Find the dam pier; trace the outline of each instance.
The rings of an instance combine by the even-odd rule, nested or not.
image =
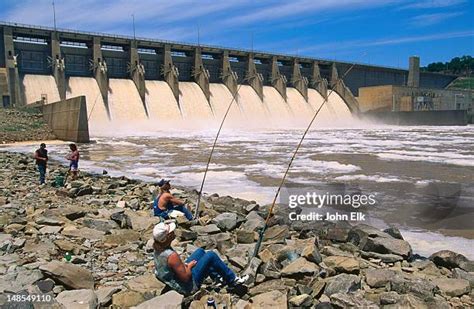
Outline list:
[[[397,111],[393,103],[381,106],[377,95],[370,95],[370,90],[381,86],[404,87],[409,86],[443,92],[445,87],[458,77],[451,75],[421,72],[415,58],[409,70],[312,58],[255,51],[124,36],[25,25],[1,22],[0,27],[0,52],[5,56],[0,58],[0,88],[4,107],[29,105],[34,103],[47,104],[85,95],[90,130],[127,126],[146,121],[161,125],[180,120],[188,122],[205,122],[210,119],[220,118],[233,96],[237,95],[238,102],[233,113],[234,121],[258,122],[262,117],[276,123],[289,120],[303,125],[305,116],[324,101],[330,88],[334,93],[328,102],[342,114],[358,114],[362,111]],[[455,94],[456,104],[463,107],[472,105],[472,96],[467,94]]]

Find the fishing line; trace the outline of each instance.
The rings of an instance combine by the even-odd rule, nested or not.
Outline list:
[[[265,221],[264,225],[259,234],[259,238],[256,244],[254,252],[252,257],[256,257],[258,253],[269,221],[272,215],[275,204],[292,164],[303,142],[305,137],[309,131],[312,125],[322,108],[328,100],[330,96],[334,91],[335,85],[329,93],[312,118],[302,136],[290,160],[286,170],[281,180],[273,200],[272,204]],[[341,82],[346,75],[350,72],[355,65],[355,62],[344,74],[340,79],[338,79],[337,83]]]
[[[194,219],[197,219],[199,214],[198,213],[202,192],[207,175],[209,168],[209,167],[217,141],[224,123],[230,110],[238,95],[238,93],[243,83],[241,83],[237,89],[223,117],[221,122],[212,147],[211,150],[206,166],[206,167],[200,188],[198,192],[198,197],[196,206],[195,210]]]

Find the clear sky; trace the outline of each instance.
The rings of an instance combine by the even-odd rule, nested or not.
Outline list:
[[[62,28],[129,35],[133,35],[132,13],[135,17],[136,36],[197,43],[199,31],[200,43],[207,44],[258,50],[323,58],[383,65],[406,68],[409,55],[420,55],[422,65],[437,61],[447,61],[456,56],[474,55],[474,0],[290,0],[286,1],[226,0],[200,0],[196,1],[182,0],[125,0],[103,1],[81,0],[55,0],[57,27]],[[48,26],[53,26],[52,0],[1,0],[0,5],[0,20],[21,23]]]

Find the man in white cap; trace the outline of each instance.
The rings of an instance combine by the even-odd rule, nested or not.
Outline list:
[[[229,286],[229,290],[242,290],[242,283],[248,279],[237,277],[233,271],[225,264],[215,252],[211,251],[206,251],[201,248],[199,248],[183,263],[180,257],[171,247],[171,243],[175,238],[176,223],[161,222],[154,227],[153,231],[154,245],[153,243],[154,252],[155,276],[161,281],[166,284],[171,288],[184,295],[189,295],[197,291],[200,287],[205,278],[209,276],[216,280],[220,279]]]

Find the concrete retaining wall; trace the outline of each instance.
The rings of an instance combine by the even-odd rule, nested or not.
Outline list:
[[[84,143],[89,142],[89,137],[87,113],[86,102],[86,96],[80,96],[57,102],[40,106],[45,120],[58,138],[62,140]]]
[[[389,112],[368,112],[363,114],[363,117],[370,120],[381,122],[385,124],[396,125],[422,125],[445,126],[464,126],[468,124],[468,118],[467,111],[463,110],[450,110],[448,111],[411,111]]]

